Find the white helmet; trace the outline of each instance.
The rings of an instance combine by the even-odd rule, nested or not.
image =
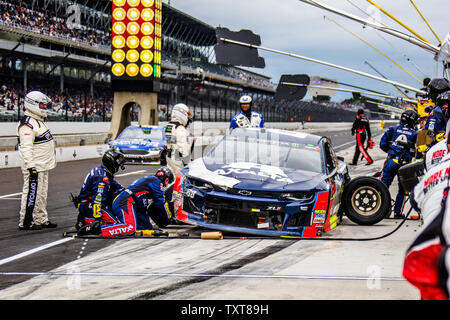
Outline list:
[[[248,104],[252,105],[252,97],[247,95],[243,96],[239,99],[239,104]]]
[[[181,103],[179,103],[174,106],[172,110],[171,117],[171,121],[176,121],[180,122],[183,126],[187,126],[189,119],[191,119],[191,112],[189,108],[185,104]]]
[[[24,106],[26,110],[38,116],[42,117],[46,117],[47,115],[46,109],[40,109],[43,104],[46,108],[52,101],[49,97],[41,92],[37,91],[31,91],[25,96],[24,101]]]

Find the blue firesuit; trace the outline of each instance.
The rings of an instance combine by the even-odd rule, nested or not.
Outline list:
[[[160,227],[166,226],[170,221],[170,215],[166,209],[165,204],[164,191],[164,187],[160,179],[153,175],[149,175],[138,180],[122,191],[118,197],[114,201],[112,207],[112,213],[117,223],[102,225],[101,230],[102,237],[109,237],[132,234],[137,230],[149,230],[153,229],[150,218]]]
[[[406,164],[410,163],[415,153],[415,146],[417,139],[417,132],[412,128],[404,124],[400,124],[389,128],[382,137],[380,143],[380,148],[389,155],[385,162],[380,180],[389,188],[393,180],[397,174],[400,167]],[[400,183],[394,206],[394,215],[400,215],[404,205],[405,193]]]
[[[429,115],[427,119],[426,123],[424,127],[425,130],[430,130],[434,132],[434,136],[441,132],[445,132],[446,130],[447,120],[442,111],[441,107],[437,105]],[[434,145],[439,141],[435,141],[430,145]]]
[[[229,129],[233,129],[238,127],[251,128],[263,128],[264,126],[264,120],[262,114],[252,111],[251,112],[250,116],[249,116],[245,113],[242,110],[241,112],[232,118],[230,122],[230,126]]]
[[[92,169],[87,175],[83,183],[79,196],[80,203],[78,208],[79,212],[78,221],[82,224],[89,224],[96,219],[106,222],[111,222],[111,215],[110,211],[114,193],[124,188],[114,178],[112,174],[101,165],[99,165]]]

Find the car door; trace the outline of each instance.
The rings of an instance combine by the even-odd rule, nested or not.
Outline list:
[[[330,204],[329,208],[330,216],[336,215],[339,209],[340,203],[341,201],[342,189],[344,181],[343,168],[338,160],[336,155],[332,147],[331,142],[328,138],[324,142],[324,159],[326,167],[327,173],[327,179],[330,186]]]

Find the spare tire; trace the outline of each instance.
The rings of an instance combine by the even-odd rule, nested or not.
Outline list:
[[[389,190],[381,181],[373,177],[359,177],[352,180],[345,186],[342,202],[344,206],[344,211],[350,220],[360,225],[373,225],[379,222],[389,215],[391,210],[391,198]]]

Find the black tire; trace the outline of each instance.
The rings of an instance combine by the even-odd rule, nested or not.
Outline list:
[[[391,197],[388,188],[378,179],[371,177],[359,177],[352,180],[345,186],[342,202],[344,206],[344,211],[350,220],[360,225],[373,225],[379,222],[389,215],[391,210]]]

